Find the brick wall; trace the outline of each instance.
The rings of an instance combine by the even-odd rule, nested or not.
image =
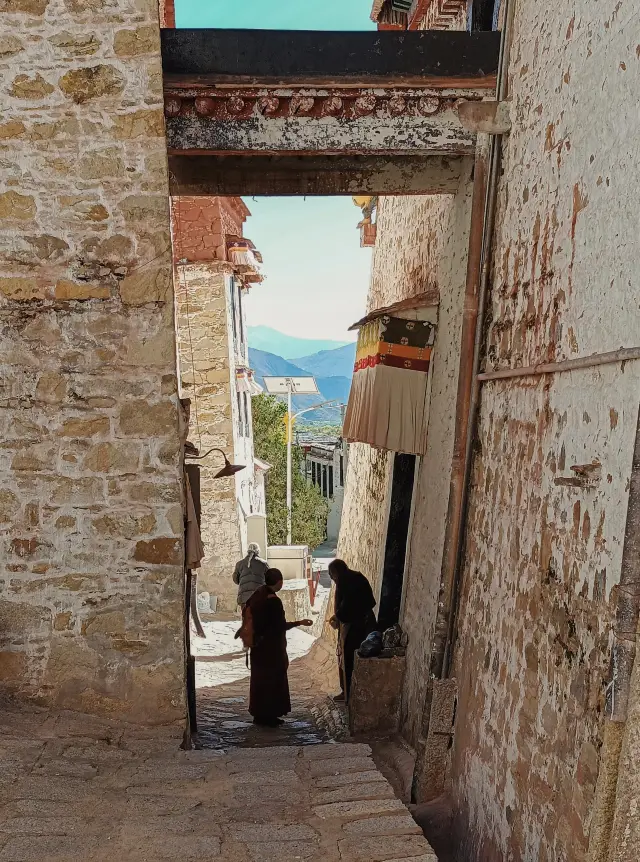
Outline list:
[[[3,109],[0,125],[0,295],[2,383],[0,391],[0,683],[4,690],[67,707],[149,721],[168,721],[183,717],[182,594],[182,500],[167,179],[157,5],[153,0],[116,0],[108,5],[89,0],[18,0],[0,3],[0,87]]]

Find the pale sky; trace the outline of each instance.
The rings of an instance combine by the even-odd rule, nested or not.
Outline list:
[[[373,0],[243,0],[236,2],[229,0],[176,0],[176,26],[183,28],[228,28],[336,30],[362,30],[375,29],[375,24],[369,19]]]
[[[346,332],[349,326],[364,315],[371,263],[371,249],[360,249],[357,225],[362,215],[349,197],[268,197],[252,198],[244,197],[244,201],[253,215],[245,223],[244,232],[255,244],[264,257],[264,283],[252,287],[246,306],[249,325],[266,325],[285,333],[299,337],[355,340],[355,333]]]
[[[357,225],[361,214],[348,198],[243,198],[253,215],[245,224],[245,233],[263,254],[265,282],[252,288],[246,307],[249,324],[269,326],[287,334],[302,337],[353,340],[355,336],[346,329],[364,315],[371,261],[371,249],[360,249]],[[375,30],[375,24],[369,19],[373,0],[253,0],[175,0],[177,27],[196,27],[331,30]]]

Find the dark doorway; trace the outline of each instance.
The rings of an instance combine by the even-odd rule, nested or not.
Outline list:
[[[416,455],[396,454],[394,460],[391,499],[386,541],[383,573],[379,612],[379,625],[382,631],[399,622],[403,586],[404,572],[411,513],[416,460]]]

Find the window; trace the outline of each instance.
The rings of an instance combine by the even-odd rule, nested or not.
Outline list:
[[[328,466],[328,494],[329,498],[333,498],[334,494],[334,470],[333,466]]]
[[[239,392],[237,392],[238,419],[238,424],[239,434],[242,438],[245,436],[243,412],[243,407],[242,394]]]
[[[241,349],[243,351],[245,340],[244,322],[243,313],[243,303],[242,288],[240,285],[238,288],[238,319],[239,333]]]
[[[230,282],[230,311],[231,315],[234,344],[237,339],[237,331],[236,308],[236,293],[237,287],[235,278],[231,277]]]
[[[250,403],[249,398],[246,392],[243,392],[242,394],[244,405],[245,436],[251,436],[251,422]]]
[[[322,469],[322,493],[325,498],[327,497],[327,468],[323,464]]]
[[[343,455],[340,455],[339,462],[339,477],[340,487],[344,487],[344,460]]]
[[[469,13],[469,29],[472,31],[487,31],[496,30],[498,26],[498,20],[500,5],[500,0],[472,0]]]

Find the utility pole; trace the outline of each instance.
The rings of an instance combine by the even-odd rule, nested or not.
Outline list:
[[[287,516],[287,545],[292,545],[292,438],[293,428],[292,424],[293,420],[292,413],[292,381],[288,381],[287,404],[287,484],[286,492]]]

